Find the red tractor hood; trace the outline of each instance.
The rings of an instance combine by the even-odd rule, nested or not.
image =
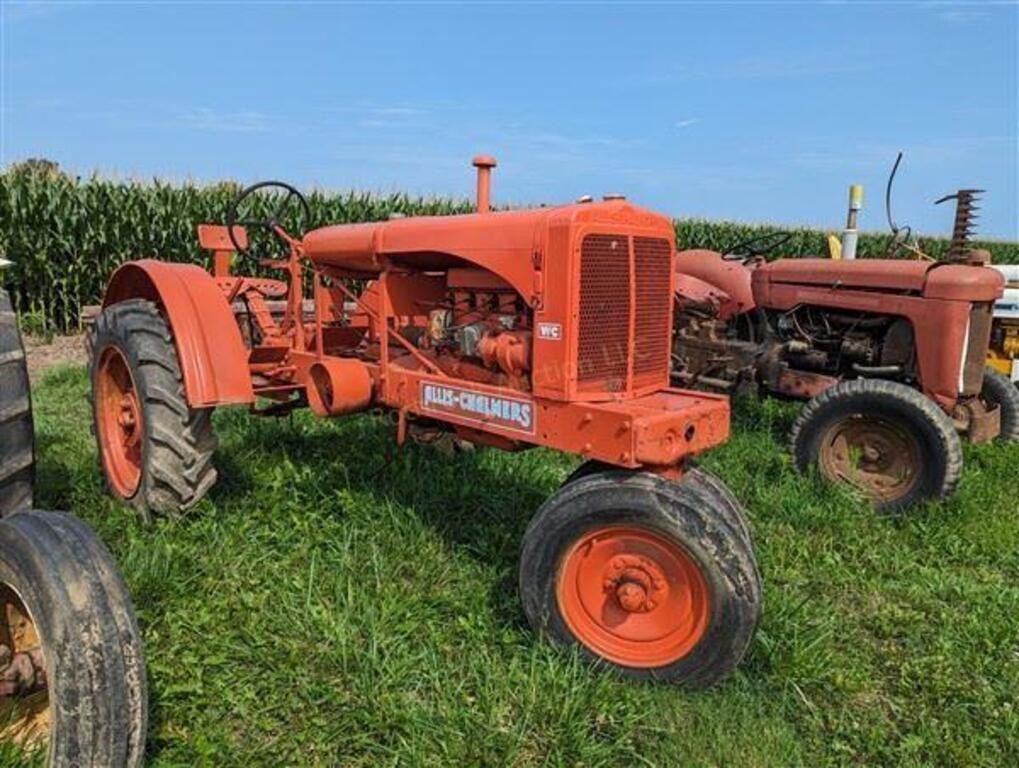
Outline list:
[[[814,258],[810,259],[779,259],[753,271],[752,280],[754,296],[760,302],[766,297],[768,286],[778,284],[821,285],[835,289],[844,288],[866,289],[899,293],[915,293],[926,297],[966,301],[993,301],[1003,293],[1004,280],[996,270],[980,266],[886,259],[862,259],[847,261]]]
[[[410,217],[374,223],[329,226],[306,233],[302,242],[305,255],[317,265],[347,272],[374,275],[379,273],[386,262],[422,269],[442,270],[452,266],[478,266],[493,272],[515,288],[527,299],[534,289],[535,255],[548,251],[549,233],[555,230],[612,232],[634,228],[649,229],[673,241],[674,231],[668,218],[621,200],[532,209],[447,216]],[[562,269],[564,265],[548,264],[545,269]]]

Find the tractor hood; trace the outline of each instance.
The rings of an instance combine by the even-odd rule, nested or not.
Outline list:
[[[549,261],[566,253],[565,249],[550,250],[549,232],[560,231],[568,235],[589,231],[610,232],[639,229],[640,233],[674,240],[674,231],[668,218],[621,200],[612,200],[524,210],[406,218],[374,223],[329,226],[308,232],[303,239],[304,254],[316,265],[337,271],[372,276],[378,274],[386,262],[422,270],[442,270],[455,266],[477,266],[493,272],[511,285],[525,298],[530,298],[534,289],[535,257],[545,254]],[[548,263],[544,269],[561,269],[562,265]]]
[[[781,259],[762,266],[753,273],[754,296],[759,299],[768,286],[778,284],[821,285],[834,289],[847,288],[918,294],[931,298],[967,301],[992,301],[1002,295],[1004,279],[996,270],[981,266],[892,259],[861,259],[845,261],[815,258],[811,259]]]

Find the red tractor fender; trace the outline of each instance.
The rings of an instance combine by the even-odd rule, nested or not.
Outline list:
[[[230,305],[211,275],[196,265],[163,262],[147,259],[125,263],[117,269],[109,280],[102,307],[137,298],[148,299],[160,305],[171,329],[179,360],[187,402],[192,407],[208,407],[221,405],[254,403],[254,394],[248,368],[248,355]]]
[[[752,269],[738,261],[726,261],[719,252],[704,249],[691,249],[678,252],[676,256],[676,267],[677,275],[690,277],[714,287],[726,297],[719,304],[719,318],[725,320],[754,309],[756,304],[751,285]],[[680,288],[690,283],[681,280],[678,284]]]

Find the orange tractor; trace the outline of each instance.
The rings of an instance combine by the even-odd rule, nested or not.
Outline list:
[[[761,608],[761,586],[744,512],[720,480],[691,465],[691,457],[727,440],[730,410],[725,396],[670,388],[670,340],[675,282],[675,236],[671,221],[619,199],[527,210],[490,212],[491,158],[478,157],[476,214],[320,227],[297,237],[282,226],[289,210],[308,205],[296,189],[268,181],[243,190],[227,211],[226,226],[199,226],[201,244],[214,253],[212,274],[196,266],[147,260],[126,263],[113,274],[90,339],[95,428],[102,465],[110,490],[144,515],[177,512],[196,503],[216,481],[212,412],[217,406],[246,405],[256,414],[278,415],[303,406],[326,418],[382,407],[394,415],[397,443],[451,434],[455,439],[514,451],[540,445],[580,455],[587,460],[537,512],[524,537],[520,567],[520,592],[527,618],[538,631],[635,676],[674,680],[696,687],[710,685],[734,669],[750,642]],[[285,281],[231,275],[231,259],[252,258],[285,274]]]

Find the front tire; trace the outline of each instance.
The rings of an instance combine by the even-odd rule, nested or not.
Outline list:
[[[3,711],[0,738],[14,742],[30,755],[46,749],[48,767],[67,768],[74,766],[101,766],[133,768],[142,764],[146,736],[147,708],[146,679],[141,637],[128,592],[108,551],[83,522],[63,513],[25,511],[0,520],[0,707]]]
[[[1019,441],[1019,391],[1009,378],[1001,373],[991,368],[985,368],[981,397],[987,404],[998,406],[1000,411],[1000,430],[997,440],[1004,442],[1010,442]]]
[[[761,604],[760,578],[740,510],[730,498],[722,499],[706,484],[671,481],[648,473],[617,470],[590,472],[562,486],[539,510],[525,532],[520,565],[520,590],[526,616],[534,630],[558,643],[578,647],[586,658],[609,663],[627,677],[673,681],[694,688],[708,687],[731,673],[746,652],[759,619]]]
[[[179,364],[169,327],[154,303],[146,300],[130,300],[109,306],[98,316],[90,340],[92,393],[94,429],[102,468],[111,492],[132,505],[146,521],[154,514],[177,514],[196,504],[214,484],[217,476],[212,459],[217,442],[211,424],[212,408],[196,409],[187,406]]]
[[[793,425],[791,440],[795,466],[802,472],[815,464],[825,479],[850,485],[860,491],[879,512],[896,512],[926,500],[945,497],[952,493],[960,478],[963,464],[962,446],[951,419],[930,400],[915,390],[899,383],[874,379],[858,379],[839,383],[811,399]]]

